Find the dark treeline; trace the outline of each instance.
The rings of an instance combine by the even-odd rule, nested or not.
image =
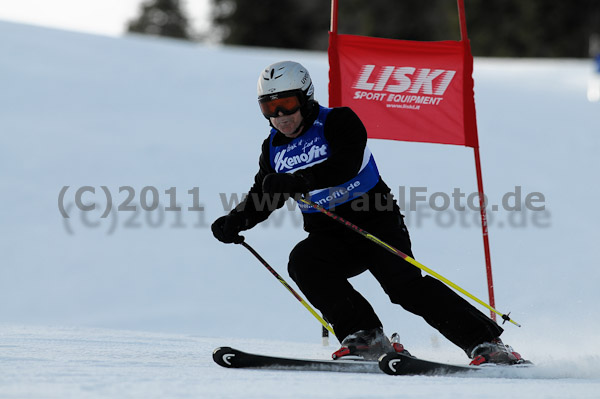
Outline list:
[[[141,3],[140,8],[139,16],[128,23],[127,31],[129,32],[161,36],[173,38],[177,39],[192,40],[191,27],[190,29],[188,18],[182,8],[179,0],[147,0]]]
[[[465,0],[467,23],[473,54],[477,56],[520,57],[589,57],[590,36],[600,33],[600,0],[579,0],[559,1],[537,0]],[[255,46],[323,50],[327,49],[327,32],[329,28],[331,3],[327,0],[265,0],[261,1],[241,0],[212,0],[212,16],[214,27],[220,31],[222,43]],[[339,0],[339,15],[338,32],[342,33],[410,40],[458,40],[460,36],[456,0]]]
[[[561,1],[539,0],[465,0],[467,23],[473,54],[477,56],[516,57],[588,57],[590,53],[590,42],[597,43],[600,32],[600,0],[577,0]],[[327,50],[331,5],[330,0],[211,0],[211,33],[204,32],[202,36],[211,36],[226,44],[317,50]],[[411,40],[459,40],[460,34],[456,0],[339,0],[339,33]],[[180,0],[145,0],[140,7],[140,15],[129,23],[129,31],[192,40],[194,37]]]

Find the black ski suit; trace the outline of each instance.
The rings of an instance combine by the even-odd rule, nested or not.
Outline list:
[[[392,302],[421,317],[449,340],[469,353],[474,346],[497,337],[503,332],[501,327],[472,306],[441,282],[429,276],[423,277],[419,269],[321,213],[304,214],[304,228],[309,234],[307,238],[297,244],[290,254],[288,268],[289,274],[309,301],[317,308],[332,325],[340,342],[348,335],[359,330],[381,327],[382,323],[367,300],[353,288],[348,279],[367,270],[377,279]],[[323,127],[330,149],[330,155],[327,160],[299,171],[311,190],[333,187],[347,181],[359,171],[367,141],[366,130],[357,115],[350,108],[335,108],[328,115]],[[330,209],[338,215],[360,227],[412,257],[410,237],[399,209],[387,186],[380,176],[377,184],[362,196]],[[268,209],[256,199],[266,195],[262,191],[262,183],[265,175],[276,172],[270,162],[270,146],[285,144],[291,140],[278,132],[270,143],[269,137],[264,141],[259,162],[260,167],[247,199],[232,210],[245,218],[244,231],[265,220],[274,209],[284,206],[283,199]],[[319,106],[315,103],[311,112],[304,120],[305,130],[313,124],[319,111]]]

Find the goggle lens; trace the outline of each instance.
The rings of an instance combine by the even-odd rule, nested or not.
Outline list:
[[[264,116],[269,118],[278,116],[280,112],[285,115],[290,115],[294,113],[300,109],[301,105],[299,98],[295,94],[287,97],[272,99],[267,98],[259,100],[260,109]]]

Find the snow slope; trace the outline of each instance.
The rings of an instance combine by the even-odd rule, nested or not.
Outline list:
[[[454,377],[391,377],[386,375],[315,372],[298,372],[224,369],[213,363],[211,353],[217,339],[185,335],[82,328],[5,326],[3,330],[2,359],[0,379],[0,397],[7,398],[266,398],[443,398],[533,398],[597,398],[600,374],[589,371],[594,362],[566,364],[555,362],[526,370],[507,370],[500,379],[474,375]],[[238,338],[228,340],[232,345],[275,354],[301,353],[303,357],[313,358],[326,357],[330,351],[317,344],[303,344],[278,341],[269,342]]]
[[[462,379],[388,379],[371,376],[304,375],[222,370],[211,362],[210,351],[221,344],[284,354],[326,356],[335,348],[319,348],[320,325],[244,248],[220,244],[211,237],[210,222],[225,212],[223,201],[247,191],[256,170],[259,147],[268,129],[255,104],[255,82],[261,67],[281,59],[299,60],[311,71],[319,101],[327,103],[327,61],[325,53],[206,46],[138,37],[116,39],[0,22],[0,69],[1,194],[0,341],[0,397],[147,397],[151,396],[216,397],[306,397],[307,392],[316,397],[416,397],[469,395],[494,398],[506,393],[501,381],[469,381],[468,394]],[[545,211],[493,212],[490,228],[497,308],[512,315],[523,327],[506,326],[505,339],[546,371],[535,379],[513,382],[526,395],[541,392],[540,397],[593,397],[600,386],[600,362],[598,294],[599,269],[593,246],[599,236],[593,204],[600,193],[597,184],[600,108],[586,100],[586,85],[594,66],[584,60],[475,60],[476,100],[485,188],[492,204],[502,204],[502,197],[520,187],[523,197],[536,191],[544,196]],[[487,299],[480,232],[475,213],[439,212],[423,207],[406,214],[417,259],[482,298]],[[369,144],[384,178],[396,193],[415,187],[451,194],[456,187],[466,194],[476,191],[472,150],[460,147],[371,140]],[[373,277],[365,275],[352,280],[376,307],[388,332],[398,331],[413,354],[464,363],[465,356],[419,319],[390,304]],[[247,240],[286,278],[287,253],[303,235],[297,213],[280,210],[266,224],[246,233]],[[83,213],[75,204],[76,190],[87,185],[96,189],[82,194],[83,205],[97,201],[97,210]],[[147,207],[155,187],[161,205],[153,213],[140,210],[143,188]],[[134,190],[135,213],[116,209],[127,199],[128,190]],[[106,200],[102,185],[112,194],[114,207],[104,219]],[[59,210],[59,193],[67,185],[62,204],[70,217],[64,219]],[[190,211],[195,199],[204,211]],[[182,211],[165,211],[178,203]]]

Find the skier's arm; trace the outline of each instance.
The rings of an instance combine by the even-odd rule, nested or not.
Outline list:
[[[259,170],[255,176],[254,183],[250,189],[246,198],[237,206],[230,213],[237,213],[245,219],[245,223],[242,230],[246,230],[250,229],[259,223],[267,219],[273,211],[283,206],[285,202],[281,195],[274,196],[264,193],[262,187],[263,181],[266,176],[271,173],[275,173],[275,171],[271,166],[269,159],[269,140],[268,138],[263,142],[261,154],[259,160]]]

